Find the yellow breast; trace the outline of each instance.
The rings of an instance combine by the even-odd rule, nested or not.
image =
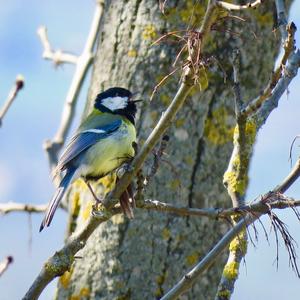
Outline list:
[[[134,156],[134,149],[132,145],[136,140],[136,131],[134,126],[131,122],[124,118],[120,127],[117,131],[113,133],[108,137],[101,140],[87,150],[84,160],[80,166],[79,175],[86,177],[102,177],[116,169],[124,163]]]

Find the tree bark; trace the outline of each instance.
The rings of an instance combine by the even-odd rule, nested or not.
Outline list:
[[[279,40],[272,32],[274,11],[271,3],[265,3],[260,9],[243,13],[246,23],[228,18],[218,25],[205,49],[205,56],[216,62],[207,71],[209,86],[203,93],[196,86],[168,133],[170,137],[166,159],[169,163],[162,163],[155,178],[151,181],[145,197],[192,207],[231,207],[231,201],[222,183],[223,175],[231,155],[233,129],[235,124],[230,62],[233,48],[241,49],[241,76],[242,96],[245,103],[258,94],[270,77]],[[130,221],[122,215],[115,216],[96,230],[70,270],[60,278],[56,299],[158,299],[213,246],[227,228],[227,224],[198,217],[179,217],[169,214],[136,210],[134,219]],[[192,28],[200,23],[206,8],[206,1],[167,1],[164,16],[159,9],[157,0],[131,0],[127,1],[105,1],[105,12],[102,20],[99,40],[85,114],[89,111],[98,92],[113,86],[121,86],[140,93],[139,98],[145,99],[141,106],[137,122],[139,144],[145,140],[174,95],[178,86],[180,71],[169,79],[158,91],[152,102],[148,100],[156,84],[172,70],[172,66],[181,45],[173,39],[167,39],[158,45],[151,46],[152,42],[167,32]],[[70,213],[68,234],[84,225],[94,200],[81,182],[76,182],[69,193]],[[182,299],[212,299],[216,292],[225,259],[224,255]],[[146,174],[149,170],[152,157],[143,169]],[[220,64],[230,79],[224,84],[224,75]],[[110,188],[111,180],[102,180],[106,188]],[[239,32],[239,36],[227,31]]]

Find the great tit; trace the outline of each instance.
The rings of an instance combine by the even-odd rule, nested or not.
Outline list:
[[[139,100],[133,100],[133,95],[129,90],[118,87],[113,87],[99,94],[95,100],[93,110],[82,123],[77,130],[75,134],[71,139],[61,156],[54,172],[54,176],[64,173],[59,185],[52,199],[49,204],[44,218],[40,227],[41,232],[45,226],[50,225],[55,212],[69,185],[80,177],[84,180],[95,197],[88,180],[98,179],[107,175],[118,168],[135,155],[134,144],[136,140],[135,117],[137,109],[136,104]]]

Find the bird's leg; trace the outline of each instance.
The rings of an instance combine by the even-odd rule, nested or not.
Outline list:
[[[85,179],[83,179],[88,188],[93,196],[97,204],[102,204],[102,200],[97,197],[88,180],[84,178]]]

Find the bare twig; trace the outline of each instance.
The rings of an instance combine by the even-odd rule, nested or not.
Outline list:
[[[69,53],[64,52],[60,50],[53,51],[48,40],[47,29],[45,26],[42,26],[38,28],[37,33],[40,38],[42,44],[44,49],[43,54],[43,58],[49,60],[53,61],[54,65],[58,66],[65,63],[76,64],[77,64],[78,58],[77,56]]]
[[[8,256],[1,262],[0,263],[0,278],[8,268],[11,263],[13,263],[13,258],[12,256]]]
[[[243,218],[231,229],[226,233],[223,237],[205,256],[194,268],[182,277],[180,281],[169,290],[160,300],[172,300],[176,299],[185,292],[190,289],[199,277],[215,262],[217,257],[226,249],[232,240],[236,237],[248,226],[257,220],[262,214],[260,213],[254,215],[250,213]],[[295,180],[295,177],[299,178],[300,172],[300,160],[299,158],[295,167],[281,184],[274,188],[273,192],[280,193],[284,193],[290,186]]]
[[[37,205],[27,204],[12,202],[8,202],[6,203],[0,203],[0,215],[3,214],[7,214],[13,212],[21,212],[34,213],[38,213],[45,212],[47,207],[47,204]]]
[[[15,83],[13,87],[10,91],[6,100],[1,110],[0,111],[0,128],[2,125],[3,119],[5,115],[9,109],[13,102],[16,98],[18,94],[18,93],[24,86],[24,78],[22,75],[18,75],[16,78]]]
[[[47,39],[46,32],[44,28],[39,29],[39,34],[42,40],[44,47],[44,58],[55,60],[60,62],[58,63],[67,62],[76,64],[76,68],[69,90],[67,94],[59,128],[53,139],[45,141],[44,148],[47,153],[51,171],[56,166],[59,152],[63,146],[71,125],[75,112],[75,108],[78,96],[85,77],[94,57],[93,50],[100,27],[99,25],[103,10],[104,1],[98,0],[97,3],[90,31],[85,45],[82,54],[77,57],[60,52],[52,52],[50,45]]]
[[[151,210],[168,213],[172,213],[181,216],[195,216],[206,217],[214,219],[223,219],[227,218],[231,216],[239,216],[243,217],[249,213],[253,214],[256,213],[262,214],[266,214],[272,209],[283,209],[296,207],[300,206],[300,200],[295,200],[285,197],[278,193],[268,193],[262,197],[263,201],[260,201],[254,204],[241,206],[242,207],[224,209],[220,208],[206,208],[202,209],[196,208],[190,208],[182,206],[178,206],[163,202],[157,200],[147,199],[142,202],[137,204],[137,208]]]

